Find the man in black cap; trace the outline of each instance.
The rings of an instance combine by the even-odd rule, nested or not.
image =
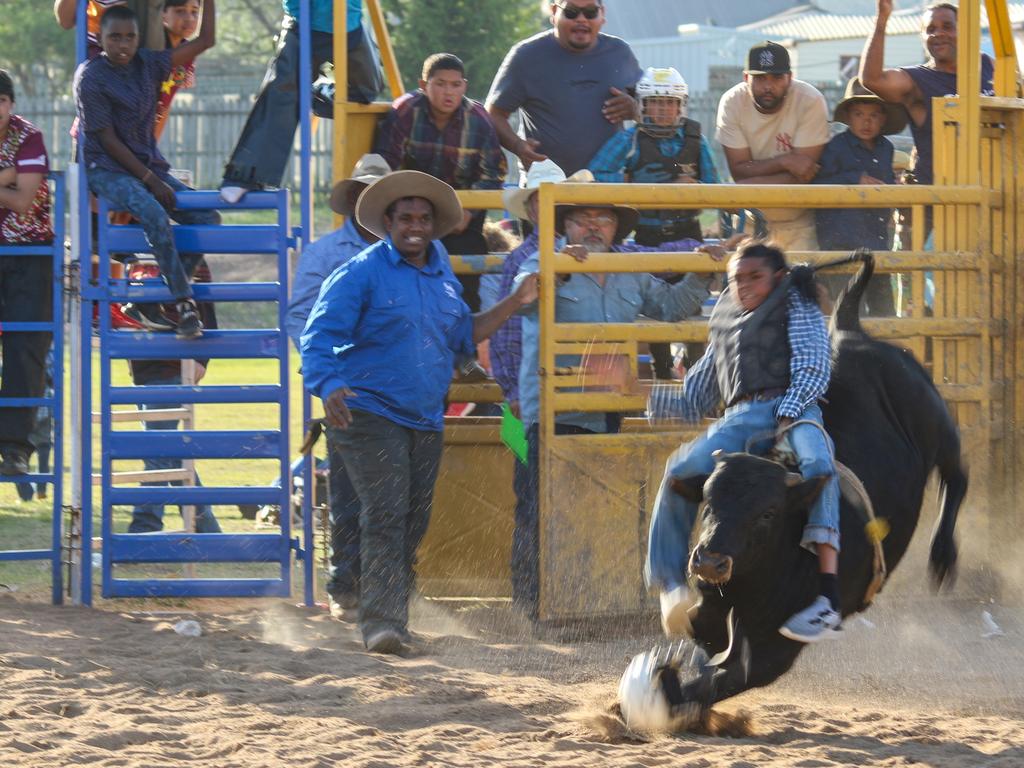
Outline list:
[[[793,78],[788,50],[779,43],[768,41],[750,48],[743,82],[730,89],[721,97],[717,118],[717,138],[723,147],[734,182],[753,184],[781,184],[810,183],[818,169],[818,161],[829,137],[827,105],[822,94],[809,84]],[[789,251],[817,250],[814,214],[808,209],[761,209],[769,225],[770,237],[783,249]]]

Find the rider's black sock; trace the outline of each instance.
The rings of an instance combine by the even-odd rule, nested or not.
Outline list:
[[[820,587],[820,594],[826,597],[830,602],[833,609],[837,612],[841,610],[838,583],[838,576],[835,574],[823,573],[819,573]]]

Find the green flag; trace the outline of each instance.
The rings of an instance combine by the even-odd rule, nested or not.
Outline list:
[[[528,446],[522,421],[513,414],[507,402],[502,404],[502,420],[500,432],[501,440],[509,449],[524,465],[528,465]]]

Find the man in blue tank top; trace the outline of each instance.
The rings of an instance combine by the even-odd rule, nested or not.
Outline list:
[[[878,0],[878,12],[875,28],[865,47],[861,62],[860,77],[863,85],[888,102],[902,104],[907,110],[911,119],[910,125],[917,151],[917,158],[913,169],[916,182],[922,184],[933,184],[932,117],[931,98],[957,94],[957,7],[949,3],[941,3],[928,7],[923,14],[922,40],[930,57],[925,64],[891,69],[883,69],[885,29],[894,4],[891,0]],[[981,94],[993,95],[993,60],[983,53],[981,59]]]

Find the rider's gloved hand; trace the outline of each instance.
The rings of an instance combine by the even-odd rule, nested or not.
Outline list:
[[[674,163],[653,162],[637,168],[632,172],[632,181],[640,183],[668,183],[674,181],[677,175]]]

